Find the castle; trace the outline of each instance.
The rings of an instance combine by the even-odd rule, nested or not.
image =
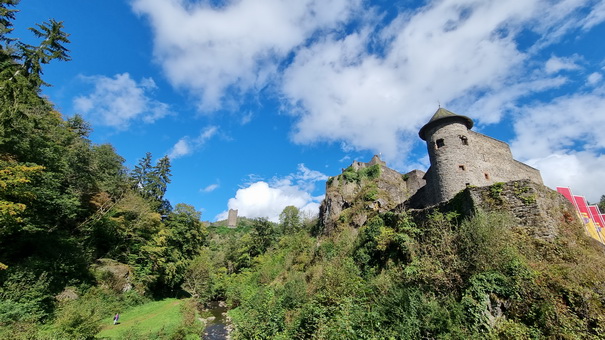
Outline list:
[[[384,212],[402,208],[422,209],[448,201],[461,191],[468,187],[486,187],[498,182],[507,182],[519,180],[528,180],[542,186],[542,178],[538,170],[513,159],[509,146],[505,143],[482,134],[472,131],[473,121],[468,117],[455,114],[440,107],[428,122],[419,131],[420,138],[426,141],[430,162],[430,166],[426,173],[420,170],[415,170],[402,174],[390,168],[376,155],[367,163],[355,161],[341,175],[328,179],[326,186],[326,195],[320,207],[319,215],[320,223],[328,233],[342,220],[359,227],[366,222],[368,215],[365,210]],[[379,177],[372,179],[372,184],[364,184],[362,173],[367,177],[370,169],[380,167]]]
[[[431,165],[427,171],[413,170],[403,175],[391,169],[376,155],[367,163],[354,161],[347,170],[358,171],[373,166],[380,166],[382,174],[376,185],[384,193],[383,197],[374,202],[374,208],[380,210],[390,209],[401,203],[410,208],[421,209],[449,200],[462,190],[468,186],[481,187],[488,186],[498,182],[506,182],[526,179],[542,185],[542,178],[539,171],[514,159],[509,147],[506,143],[471,130],[474,122],[469,117],[458,115],[440,107],[430,120],[420,130],[418,134],[426,142]],[[326,187],[327,195],[320,209],[320,217],[326,223],[330,224],[332,219],[348,206],[357,190],[339,181],[329,181]],[[340,190],[340,194],[335,194]]]
[[[527,179],[539,184],[543,184],[540,172],[536,169],[513,159],[509,146],[503,142],[477,132],[470,131],[474,124],[471,118],[453,113],[443,108],[439,108],[428,122],[419,131],[420,138],[426,141],[431,165],[424,176],[426,184],[422,187],[409,199],[412,207],[420,208],[436,204],[450,199],[467,186],[487,186],[499,182]]]

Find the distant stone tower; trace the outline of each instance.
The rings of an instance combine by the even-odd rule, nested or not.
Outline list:
[[[229,209],[228,216],[227,224],[229,228],[235,228],[237,225],[237,220],[238,210],[236,209]]]
[[[507,182],[512,180],[529,179],[537,183],[542,184],[541,176],[538,170],[513,159],[509,146],[503,142],[470,130],[473,126],[473,121],[468,117],[455,114],[443,108],[439,108],[427,124],[422,127],[419,132],[420,138],[426,141],[431,165],[425,176],[427,184],[422,193],[423,205],[432,205],[450,199],[467,186],[486,186],[498,182]]]

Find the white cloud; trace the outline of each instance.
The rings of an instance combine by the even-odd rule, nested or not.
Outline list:
[[[200,108],[207,111],[218,110],[241,95],[267,88],[277,91],[284,110],[295,117],[291,138],[296,143],[307,144],[323,141],[340,143],[344,150],[373,150],[397,168],[408,162],[409,151],[418,142],[417,131],[437,108],[437,102],[455,112],[471,116],[479,125],[499,123],[508,113],[518,113],[520,100],[569,84],[578,71],[561,77],[560,71],[578,69],[588,63],[579,54],[568,57],[553,56],[550,47],[573,36],[580,36],[605,20],[605,6],[602,1],[584,0],[537,0],[515,1],[481,0],[456,0],[428,1],[419,8],[403,10],[390,22],[384,23],[379,8],[367,8],[368,2],[340,0],[249,0],[227,1],[218,8],[205,1],[194,3],[183,0],[132,0],[132,8],[148,19],[154,31],[154,49],[157,60],[174,86],[191,91],[200,101]],[[523,153],[526,158],[549,156],[542,151],[558,151],[543,145],[546,141],[556,144],[573,144],[591,125],[577,124],[575,116],[569,126],[561,125],[567,139],[532,138],[519,127],[518,147],[525,150],[524,141],[536,142],[535,149],[540,151]],[[189,140],[180,144],[184,152],[190,152]],[[540,124],[535,133],[547,133],[548,127]],[[597,85],[598,75],[588,77],[589,84]]]
[[[602,75],[600,73],[596,72],[594,72],[589,75],[587,79],[587,83],[590,85],[595,85],[599,83],[602,79]]]
[[[303,43],[319,30],[335,28],[349,17],[352,10],[358,7],[360,0],[303,0],[299,1],[279,0],[254,0],[228,1],[219,7],[212,7],[206,0],[195,4],[181,0],[133,0],[132,5],[135,12],[148,18],[155,32],[154,51],[168,78],[177,87],[186,88],[200,98],[200,109],[213,110],[222,107],[228,89],[239,93],[262,87],[273,77],[281,61],[295,48]]]
[[[176,159],[190,154],[200,148],[211,138],[218,132],[218,127],[214,126],[210,126],[201,131],[199,136],[195,138],[191,138],[188,136],[182,137],[172,148],[169,152],[168,155],[170,159]]]
[[[570,187],[575,194],[585,196],[590,203],[595,203],[599,202],[601,196],[605,194],[605,185],[603,181],[605,177],[605,155],[585,151],[583,152],[570,152],[566,154],[552,154],[543,158],[529,160],[527,163],[540,169],[545,184],[553,189],[559,186],[566,187]]]
[[[349,162],[351,159],[351,158],[349,155],[345,155],[344,157],[339,160],[339,163]]]
[[[593,9],[582,21],[582,28],[587,30],[605,21],[605,1],[598,1]]]
[[[545,71],[550,74],[552,73],[556,73],[562,70],[575,70],[580,69],[580,66],[573,60],[578,58],[561,58],[553,56],[545,63]]]
[[[253,112],[248,112],[248,113],[242,116],[240,125],[245,125],[251,122],[254,116]]]
[[[200,190],[207,193],[210,192],[211,192],[219,188],[219,184],[215,183],[215,184],[208,185],[208,186],[202,189]]]
[[[523,159],[545,157],[551,154],[562,152],[566,153],[571,150],[584,150],[597,152],[605,148],[605,140],[599,127],[605,126],[605,88],[601,87],[590,93],[581,93],[560,97],[550,103],[537,103],[520,108],[522,115],[516,120],[514,127],[517,135],[511,146],[515,155]]]
[[[327,179],[327,176],[317,171],[311,170],[305,167],[304,164],[299,164],[297,173],[286,176],[282,178],[274,178],[269,182],[260,180],[249,184],[245,187],[238,190],[234,198],[229,199],[228,204],[228,209],[237,209],[239,215],[251,218],[265,217],[274,222],[279,222],[279,215],[285,207],[291,205],[297,207],[304,213],[310,216],[314,216],[318,214],[319,205],[324,196],[313,196],[312,193],[316,183]],[[226,219],[227,214],[227,210],[216,216],[216,220]]]
[[[569,186],[577,194],[584,195],[593,202],[598,200],[605,192],[605,181],[601,181],[605,174],[605,140],[603,136],[601,127],[605,125],[605,87],[599,87],[588,93],[579,93],[561,97],[550,103],[537,103],[521,108],[522,115],[515,123],[514,127],[517,135],[511,146],[515,156],[540,170],[545,184],[551,187],[562,186]]]
[[[362,29],[345,37],[327,36],[318,42],[300,50],[284,73],[283,91],[298,119],[292,138],[297,143],[310,143],[318,140],[344,141],[349,148],[368,149],[382,153],[387,161],[403,162],[412,143],[418,142],[417,131],[437,108],[438,101],[458,113],[470,115],[480,123],[498,123],[509,105],[513,108],[519,98],[565,84],[565,78],[554,77],[538,69],[530,60],[537,52],[521,51],[516,40],[518,33],[528,29],[547,35],[556,29],[561,35],[574,27],[560,27],[587,2],[568,1],[557,8],[555,14],[547,1],[457,1],[433,2],[413,12],[402,13],[384,30],[376,32],[370,28]],[[368,47],[377,44],[384,48],[384,55],[368,53]],[[576,67],[569,63],[556,65],[552,59],[549,70]],[[549,42],[545,40],[539,43],[545,47]]]
[[[83,80],[92,84],[94,88],[92,92],[87,95],[79,96],[73,100],[74,108],[96,124],[110,126],[122,130],[126,130],[133,121],[141,121],[147,123],[152,123],[170,113],[168,105],[150,98],[150,93],[157,87],[152,78],[145,78],[138,82],[132,79],[128,73],[121,73],[111,78],[99,75],[95,76],[82,76]]]

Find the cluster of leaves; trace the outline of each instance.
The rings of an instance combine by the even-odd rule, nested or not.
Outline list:
[[[376,179],[380,174],[381,169],[379,163],[371,166],[361,168],[356,170],[351,166],[344,170],[341,175],[343,179],[347,182],[355,182],[359,183],[362,179]]]

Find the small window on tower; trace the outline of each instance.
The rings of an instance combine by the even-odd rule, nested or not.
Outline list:
[[[488,180],[490,179],[490,177],[488,173],[484,173],[485,179]]]
[[[465,136],[462,135],[460,136],[459,137],[461,141],[462,145],[468,145],[468,138]]]
[[[459,165],[459,169],[463,171],[465,170],[465,166],[463,165]]]
[[[444,146],[444,140],[442,139],[437,139],[436,142],[436,148],[438,149]]]

